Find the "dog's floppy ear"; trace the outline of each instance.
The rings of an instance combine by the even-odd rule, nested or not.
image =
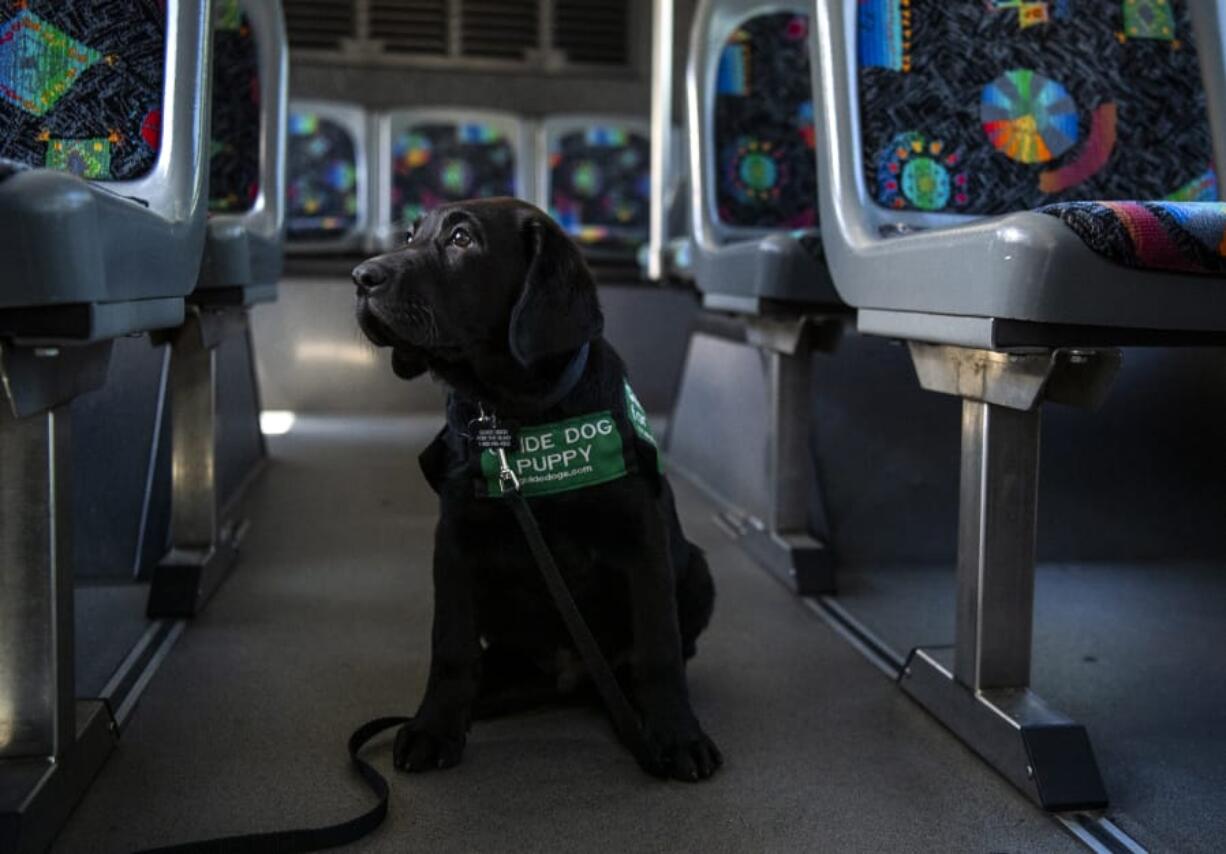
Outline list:
[[[528,267],[523,289],[511,314],[508,335],[511,354],[524,366],[529,367],[547,357],[571,352],[597,337],[602,332],[603,322],[594,281],[578,249],[553,221],[535,213],[526,220],[523,227],[528,256]]]
[[[401,379],[410,380],[426,372],[428,367],[424,357],[416,352],[400,348],[394,348],[392,352],[392,365],[394,373]]]

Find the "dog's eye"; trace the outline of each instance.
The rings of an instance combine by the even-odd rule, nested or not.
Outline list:
[[[452,232],[448,240],[449,244],[462,248],[469,246],[472,241],[471,235],[467,229],[460,227],[456,227]]]
[[[409,243],[413,240],[414,233],[411,229],[405,233],[404,238],[404,243]]]

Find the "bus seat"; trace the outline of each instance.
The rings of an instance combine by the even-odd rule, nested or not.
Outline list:
[[[253,357],[247,306],[275,300],[282,266],[288,48],[280,0],[215,0],[213,7],[213,45],[214,49],[208,237],[197,290],[190,296],[186,321],[169,335],[172,466],[169,550],[152,573],[147,611],[153,617],[180,617],[197,615],[233,564],[246,526],[241,517],[240,486],[223,495],[222,468],[254,473],[265,458],[258,426],[257,396],[252,370],[230,371],[227,379],[244,387],[224,414],[220,410],[223,347],[249,361]]]
[[[589,258],[598,262],[604,259],[634,261],[638,247],[647,241],[650,210],[650,127],[646,121],[624,116],[568,114],[548,116],[540,125],[537,171],[538,181],[537,200],[584,249]]]
[[[73,460],[73,401],[105,385],[116,337],[176,326],[184,320],[184,299],[197,281],[205,234],[205,76],[211,52],[204,0],[26,0],[0,8],[0,158],[0,251],[6,260],[0,282],[0,466],[4,474],[0,507],[0,849],[44,851],[115,743],[115,722],[104,700],[78,700],[74,659],[74,489],[90,459]]]
[[[195,296],[198,300],[225,299],[224,290],[243,305],[274,299],[282,268],[285,180],[285,143],[288,49],[280,3],[275,0],[215,0],[209,204],[210,215],[204,262]]]
[[[379,117],[375,159],[376,181],[376,223],[373,236],[378,248],[387,249],[402,241],[407,228],[427,211],[443,203],[476,197],[511,196],[525,197],[531,190],[532,155],[527,124],[510,113],[456,109],[414,109],[389,112]]]
[[[369,224],[369,178],[367,158],[367,115],[360,106],[335,102],[295,100],[290,103],[288,120],[286,210],[286,252],[293,254],[337,253],[363,249]]]
[[[1218,283],[1194,272],[1200,256],[1220,256],[1216,217],[1215,141],[1208,122],[1197,52],[1207,46],[1193,38],[1189,4],[1174,4],[1170,36],[1125,37],[1122,5],[1103,0],[1101,14],[1068,14],[1022,29],[1017,9],[986,10],[971,16],[935,13],[926,2],[909,4],[914,35],[900,56],[889,55],[894,0],[872,0],[853,15],[828,3],[830,25],[843,28],[829,39],[840,53],[823,63],[830,73],[823,121],[841,120],[831,134],[822,209],[838,227],[825,241],[836,287],[845,301],[869,313],[868,326],[907,324],[881,315],[914,313],[962,318],[959,344],[987,347],[996,345],[985,319],[1173,331],[1218,330],[1226,319]],[[1096,61],[1040,73],[1041,51],[1052,37],[1085,39]],[[936,38],[945,46],[940,57],[913,63],[911,54]]]
[[[205,123],[199,114],[209,50],[200,47],[199,2],[96,2],[33,0],[0,11],[0,119],[8,130],[0,144],[0,156],[34,167],[0,184],[0,249],[10,260],[0,292],[0,334],[16,338],[73,343],[178,324],[183,316],[183,297],[192,289],[200,263],[205,227],[203,152]],[[80,323],[66,323],[45,307],[84,304],[94,308],[71,313]],[[167,41],[191,48],[166,51]],[[8,309],[23,309],[8,319]],[[122,14],[125,26],[113,25]]]
[[[827,143],[820,147],[818,184],[826,255],[840,297],[858,310],[859,331],[908,341],[921,386],[963,398],[957,628],[953,651],[914,650],[903,687],[1028,795],[1050,810],[1107,803],[1087,733],[1029,691],[1040,409],[1046,399],[1092,407],[1105,395],[1124,345],[1201,343],[1226,331],[1226,302],[1221,299],[1224,219],[1212,165],[1226,155],[1226,126],[1218,109],[1226,95],[1220,4],[1084,2],[1079,4],[949,4],[925,0],[817,0],[815,84]],[[1018,765],[1019,750],[1033,759]]]
[[[816,131],[811,90],[809,16],[801,4],[784,5],[756,0],[704,0],[696,10],[691,37],[687,79],[688,119],[690,152],[692,253],[695,279],[708,307],[759,314],[765,302],[838,306],[821,258],[816,197]]]

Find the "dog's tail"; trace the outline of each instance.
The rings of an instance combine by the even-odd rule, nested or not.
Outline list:
[[[677,589],[678,615],[683,654],[687,660],[695,655],[697,638],[708,625],[714,609],[715,591],[714,583],[703,551],[692,543],[688,543],[688,560],[684,566],[678,567]]]

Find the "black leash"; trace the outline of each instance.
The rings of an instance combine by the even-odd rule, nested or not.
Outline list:
[[[591,631],[579,610],[557,566],[526,500],[517,488],[505,492],[504,497],[509,502],[527,541],[555,604],[579,652],[612,720],[614,728],[622,742],[643,763],[649,762],[651,757],[640,718],[623,691]]]
[[[499,452],[500,476],[504,498],[508,501],[527,542],[557,609],[590,674],[611,718],[616,734],[642,764],[650,760],[650,752],[639,717],[622,689],[570,592],[503,452]],[[358,754],[365,745],[382,732],[410,721],[409,717],[382,717],[363,724],[349,737],[348,750],[355,769],[378,799],[377,804],[353,819],[337,824],[319,827],[232,836],[143,850],[136,854],[297,854],[352,844],[377,829],[387,816],[391,788],[386,778]]]
[[[360,727],[349,737],[348,750],[355,768],[379,800],[376,805],[353,819],[337,824],[320,827],[231,836],[144,850],[136,854],[296,854],[347,845],[373,832],[387,816],[390,788],[387,780],[372,766],[359,756],[361,749],[378,734],[409,721],[408,717],[383,717],[368,722]]]

